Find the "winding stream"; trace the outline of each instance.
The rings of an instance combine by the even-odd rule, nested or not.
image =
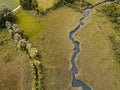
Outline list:
[[[90,10],[86,9],[84,11],[84,17],[80,19],[80,24],[71,32],[70,33],[69,37],[71,41],[74,46],[74,53],[72,57],[71,64],[72,62],[72,70],[71,68],[72,72],[72,85],[73,87],[77,87],[82,86],[84,90],[90,90],[90,89],[86,84],[79,80],[76,80],[76,79],[75,75],[79,73],[78,72],[75,62],[76,57],[77,57],[80,52],[79,42],[74,40],[73,35],[74,37],[74,35],[79,29],[80,31],[80,27],[81,28],[83,24],[83,20],[87,18],[89,14],[88,10],[89,11]]]
[[[81,81],[76,79],[76,74],[78,74],[78,70],[76,66],[75,61],[76,58],[80,52],[80,46],[79,48],[80,44],[79,46],[80,43],[73,38],[74,34],[79,30],[80,30],[83,25],[83,21],[89,16],[89,10],[92,9],[93,9],[97,6],[98,6],[103,3],[107,2],[108,1],[105,1],[101,2],[89,8],[84,9],[84,17],[80,19],[80,23],[79,24],[74,30],[70,32],[69,38],[74,46],[74,53],[71,60],[72,68],[71,67],[72,75],[72,86],[75,87],[80,87],[80,85],[83,89],[84,90],[91,90],[85,83]]]

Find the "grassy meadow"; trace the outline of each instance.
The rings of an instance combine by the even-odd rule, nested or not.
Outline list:
[[[32,36],[34,36],[40,32],[44,30],[44,26],[38,21],[37,22],[37,18],[33,15],[28,12],[23,10],[24,9],[20,9],[20,11],[19,9],[17,13],[16,11],[17,21],[17,23],[22,30],[24,30],[24,31],[27,35],[31,37]]]
[[[110,41],[109,36],[114,33],[113,26],[113,24],[103,15],[95,9],[90,11],[90,15],[89,18],[84,21],[84,25],[81,30],[76,33],[75,38],[77,40],[81,43],[80,48],[81,46],[81,52],[77,58],[76,62],[79,72],[79,73],[77,76],[77,78],[83,81],[94,90],[119,90],[120,88],[120,78],[119,80],[120,74],[120,67],[119,63],[115,60],[114,54],[112,49],[112,45]]]
[[[16,8],[19,4],[19,0],[0,0],[0,5],[2,3],[7,5],[12,9]]]
[[[85,0],[91,3],[92,4],[96,4],[105,0]]]
[[[37,0],[38,4],[38,8],[45,11],[47,9],[51,7],[56,3],[59,1],[57,0]]]

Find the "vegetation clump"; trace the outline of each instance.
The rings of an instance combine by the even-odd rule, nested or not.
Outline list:
[[[112,48],[114,51],[115,57],[116,55],[116,59],[120,64],[120,39],[118,39],[114,36],[116,35],[113,35],[109,36],[110,40],[112,43]]]
[[[114,25],[114,29],[117,36],[113,35],[109,36],[110,40],[111,41],[113,50],[115,55],[118,62],[120,63],[120,11],[119,4],[117,3],[111,3],[113,4],[105,5],[104,4],[103,8],[101,8],[101,12],[107,16]]]
[[[1,6],[0,15],[0,28],[5,28],[7,26],[5,25],[6,23],[4,22],[8,21],[12,23],[16,22],[15,21],[15,17],[11,9],[6,5],[0,5]]]
[[[23,9],[28,10],[33,10],[37,8],[38,6],[38,4],[36,0],[20,0],[20,3]]]

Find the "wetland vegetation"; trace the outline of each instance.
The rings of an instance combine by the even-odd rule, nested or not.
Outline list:
[[[88,90],[81,86],[77,86],[73,87],[72,82],[73,77],[72,76],[71,67],[72,69],[71,60],[75,50],[78,51],[80,48],[80,52],[76,55],[74,64],[75,64],[77,69],[77,73],[75,77],[77,81],[81,81],[92,90],[120,90],[120,64],[119,66],[120,58],[120,25],[120,12],[119,14],[120,9],[119,0],[116,0],[114,2],[99,4],[97,4],[105,1],[103,0],[19,0],[21,1],[15,0],[12,1],[8,0],[0,0],[0,4],[3,3],[8,4],[11,9],[7,8],[8,9],[0,8],[0,28],[1,26],[0,33],[0,68],[1,66],[0,73],[1,71],[0,78],[0,86],[1,90],[9,89],[10,90]],[[78,47],[78,48],[75,47],[69,38],[69,34],[74,30],[76,31],[75,28],[79,26],[80,23],[81,28],[77,28],[79,30],[73,34],[73,38]],[[90,8],[87,14],[90,15],[82,22],[80,21],[83,16],[83,12],[85,8]],[[12,12],[14,8],[20,4],[22,6],[13,12]],[[94,5],[99,5],[98,7],[91,9]],[[114,0],[106,0],[109,1],[114,1]]]

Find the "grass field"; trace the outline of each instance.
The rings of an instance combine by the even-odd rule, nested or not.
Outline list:
[[[85,0],[93,4],[96,4],[105,0]]]
[[[19,0],[0,0],[0,5],[2,3],[7,5],[11,8],[13,9],[17,7],[19,4]]]
[[[114,55],[112,50],[112,46],[108,36],[115,32],[113,30],[113,25],[111,24],[109,20],[107,20],[105,16],[101,15],[100,13],[95,10],[92,10],[88,19],[84,22],[84,26],[83,26],[82,30],[79,31],[75,36],[75,37],[79,42],[80,40],[81,46],[81,52],[78,57],[76,62],[79,71],[78,78],[79,79],[85,82],[89,85],[88,86],[92,87],[93,90],[120,90],[120,67],[119,63],[115,60]]]
[[[0,90],[30,90],[31,86],[29,66],[29,57],[24,53],[23,53],[18,49],[17,51],[16,46],[16,45],[14,41],[12,39],[8,39],[10,38],[8,33],[5,31],[0,31],[0,42],[4,42],[4,44],[0,44]]]
[[[28,13],[28,12],[21,9],[17,12],[19,13],[16,12],[17,20],[17,22],[20,28],[25,31],[26,34],[31,37],[32,36],[33,36],[44,30],[44,26],[38,21],[37,22],[37,17],[36,19],[34,15],[30,15],[30,13]]]
[[[51,7],[56,3],[57,3],[58,0],[37,0],[39,4],[38,3],[38,8],[44,10],[45,10]]]
[[[71,87],[71,63],[70,59],[72,55],[72,50],[73,48],[71,43],[69,39],[69,32],[74,29],[79,22],[79,20],[81,16],[81,14],[77,13],[71,9],[66,7],[64,7],[54,11],[39,19],[41,21],[37,22],[37,18],[31,14],[30,16],[30,12],[26,12],[21,9],[16,12],[18,23],[18,24],[25,32],[29,37],[30,35],[30,40],[40,51],[42,58],[41,58],[45,68],[44,75],[45,79],[44,80],[45,89],[48,90],[78,90]]]

